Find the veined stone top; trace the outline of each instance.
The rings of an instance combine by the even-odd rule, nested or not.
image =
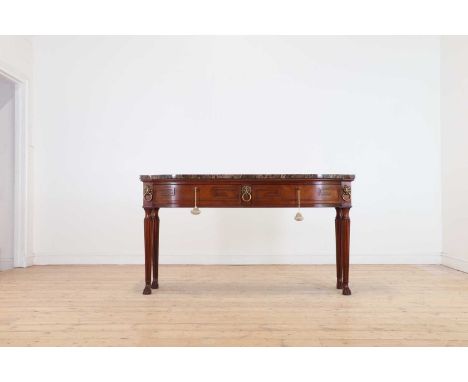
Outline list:
[[[347,174],[176,174],[172,175],[140,175],[140,181],[163,180],[180,179],[189,180],[230,179],[236,180],[237,179],[272,179],[270,180],[279,179],[325,179],[336,180],[351,181],[355,179],[355,175]]]

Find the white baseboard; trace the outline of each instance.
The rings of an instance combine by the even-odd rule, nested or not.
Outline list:
[[[15,268],[14,260],[12,259],[1,259],[0,257],[0,271],[10,269]],[[30,255],[26,257],[26,267],[30,266],[34,264],[34,256],[32,255]]]
[[[446,255],[447,254],[442,254],[441,259],[442,257],[442,264],[448,267],[468,273],[468,261],[463,259],[461,259]]]
[[[30,255],[26,256],[26,267],[30,266],[34,264],[34,260],[35,256],[33,255]]]
[[[13,259],[1,259],[0,257],[0,271],[11,269],[14,267]]]
[[[237,253],[219,254],[176,254],[160,255],[160,264],[278,264],[335,264],[335,253],[321,253],[296,255],[286,254],[282,255],[276,254],[241,254]],[[47,253],[37,253],[34,258],[34,265],[82,264],[144,264],[144,253],[91,253],[73,254]],[[410,254],[393,254],[352,254],[350,261],[353,264],[441,264],[440,253]]]

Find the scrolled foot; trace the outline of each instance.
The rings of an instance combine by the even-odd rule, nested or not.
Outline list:
[[[351,295],[351,291],[347,285],[345,286],[343,286],[343,290],[342,294],[345,295]]]
[[[343,289],[342,281],[340,280],[338,280],[337,283],[336,288],[339,289]]]
[[[153,289],[157,289],[159,288],[158,281],[154,280],[153,281],[151,285],[152,290]]]
[[[150,285],[146,285],[143,291],[143,295],[148,295],[152,293]]]

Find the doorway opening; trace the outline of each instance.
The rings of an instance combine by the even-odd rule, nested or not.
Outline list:
[[[14,138],[15,128],[15,83],[4,76],[0,75],[0,180],[0,270],[4,270],[13,268],[14,264],[14,162],[15,142]]]
[[[27,154],[28,150],[26,120],[26,107],[28,80],[6,71],[0,67],[0,271],[10,269],[14,267],[25,267],[32,264],[32,259],[28,259],[27,230],[28,213],[27,196],[28,162]]]

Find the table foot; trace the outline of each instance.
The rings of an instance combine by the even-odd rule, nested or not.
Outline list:
[[[347,285],[345,286],[343,286],[343,293],[341,294],[346,295],[351,295],[351,291]]]
[[[338,280],[337,283],[336,288],[339,289],[343,289],[342,281],[340,280]]]
[[[155,280],[154,279],[151,285],[151,289],[158,289],[159,287],[158,282]]]
[[[143,295],[148,295],[152,293],[150,285],[146,285],[143,291]]]

